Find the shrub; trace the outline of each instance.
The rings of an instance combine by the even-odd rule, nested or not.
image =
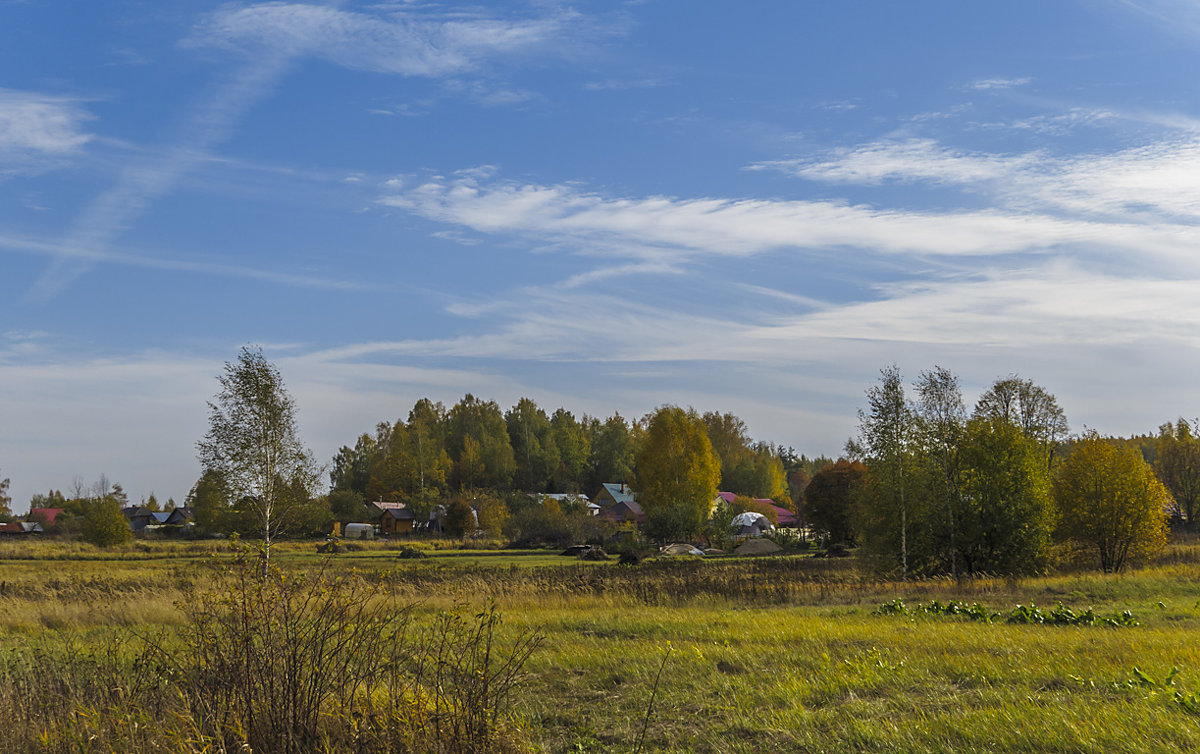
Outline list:
[[[87,501],[82,518],[80,530],[82,538],[86,541],[99,547],[109,547],[129,541],[132,537],[132,532],[122,511],[120,501],[110,496]]]
[[[192,594],[182,605],[186,620],[178,632],[143,638],[143,645],[118,639],[87,651],[65,642],[0,656],[0,711],[6,720],[0,753],[35,751],[244,751],[292,753],[316,751],[395,752],[499,752],[515,750],[517,731],[509,722],[513,693],[523,679],[522,667],[541,642],[539,633],[526,631],[503,643],[496,632],[502,620],[494,605],[465,614],[462,609],[437,614],[430,623],[419,626],[410,606],[393,604],[385,580],[368,581],[353,575],[283,575],[273,569],[263,578],[255,558],[245,553],[210,589]]]

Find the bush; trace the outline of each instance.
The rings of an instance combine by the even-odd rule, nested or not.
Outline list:
[[[81,535],[84,540],[99,547],[109,547],[127,542],[132,538],[132,532],[122,511],[120,501],[110,496],[88,501],[84,510],[80,528]]]
[[[541,642],[540,634],[525,630],[503,646],[496,638],[501,619],[494,605],[479,611],[439,613],[422,628],[416,624],[411,606],[397,606],[387,597],[388,584],[352,576],[262,574],[255,559],[245,552],[210,590],[194,593],[181,605],[186,619],[178,633],[162,633],[140,647],[117,640],[88,652],[67,643],[0,656],[0,710],[6,721],[0,752],[56,751],[249,751],[290,754],[313,751],[398,752],[502,752],[516,749],[516,728],[509,723],[513,693],[522,681],[522,667]]]
[[[615,530],[616,525],[609,521],[601,520],[584,511],[564,512],[558,505],[550,506],[534,505],[520,508],[505,522],[504,531],[514,546],[520,547],[541,546],[566,547],[573,544],[604,544]]]

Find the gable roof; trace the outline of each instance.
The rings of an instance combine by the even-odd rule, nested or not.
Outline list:
[[[413,511],[405,507],[387,508],[382,511],[381,515],[381,519],[385,517],[390,517],[397,520],[415,520],[415,515]]]
[[[603,508],[596,514],[598,518],[620,522],[630,521],[643,522],[646,517],[640,505],[632,500],[617,503]]]
[[[63,509],[55,508],[31,508],[29,512],[29,517],[38,516],[45,520],[46,524],[50,526],[54,525],[59,514],[63,513]]]
[[[602,486],[608,493],[616,503],[630,503],[634,501],[634,495],[632,490],[627,484],[621,483],[604,483]]]
[[[772,508],[776,510],[778,526],[792,526],[799,522],[797,514],[790,510],[772,503]]]
[[[168,523],[177,524],[184,524],[194,519],[194,511],[189,507],[178,507],[168,512]]]
[[[798,518],[796,514],[790,510],[776,504],[774,500],[766,498],[750,498],[763,505],[770,506],[775,512],[778,525],[783,526],[790,526],[794,525],[798,522]],[[736,493],[726,492],[718,492],[717,497],[728,504],[733,504],[737,496]]]
[[[374,501],[370,503],[380,511],[406,509],[406,504],[402,502],[384,501]]]

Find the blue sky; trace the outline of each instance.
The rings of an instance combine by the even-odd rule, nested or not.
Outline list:
[[[738,413],[757,438],[833,455],[854,431],[864,389],[893,361],[910,378],[938,363],[960,374],[968,400],[1010,372],[1031,378],[1057,395],[1074,428],[1129,435],[1195,413],[1200,280],[1200,6],[1181,0],[1023,2],[489,3],[0,2],[0,467],[20,511],[33,493],[106,474],[132,494],[183,497],[200,472],[194,455],[221,367],[245,343],[260,343],[296,395],[304,438],[321,459],[426,396],[452,404],[468,391],[508,406],[526,394],[547,409],[638,416],[664,402]]]

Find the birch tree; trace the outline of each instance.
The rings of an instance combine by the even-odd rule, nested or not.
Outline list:
[[[236,362],[226,362],[223,374],[217,377],[220,388],[213,401],[208,403],[210,428],[204,438],[197,443],[199,458],[205,469],[219,473],[231,497],[252,511],[262,538],[263,575],[268,574],[271,544],[287,530],[291,510],[298,503],[296,491],[301,490],[310,496],[315,492],[321,471],[310,452],[297,437],[295,403],[285,388],[279,370],[265,359],[259,348],[243,347]]]
[[[889,559],[894,555],[902,579],[907,579],[909,568],[908,550],[910,527],[914,522],[911,490],[915,424],[914,415],[907,401],[899,368],[894,364],[881,370],[880,383],[867,390],[868,411],[859,410],[859,447],[866,458],[870,476],[860,515],[869,544],[879,555]]]
[[[966,421],[966,410],[957,378],[950,370],[936,365],[933,370],[922,372],[915,384],[918,400],[916,406],[917,425],[923,450],[935,469],[936,491],[944,509],[950,570],[953,576],[958,577],[958,564],[956,536],[958,527],[958,512],[961,497],[958,482],[960,468],[958,456]]]

